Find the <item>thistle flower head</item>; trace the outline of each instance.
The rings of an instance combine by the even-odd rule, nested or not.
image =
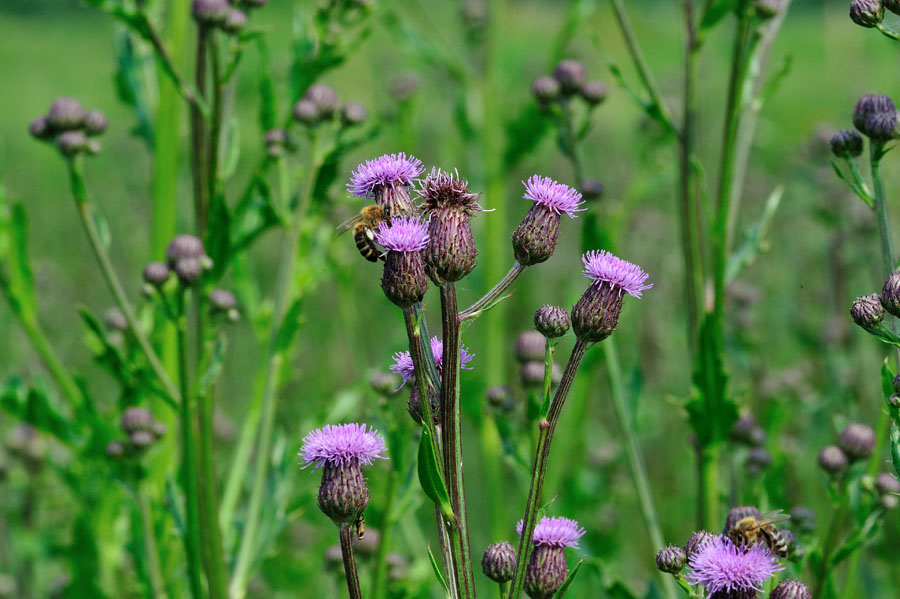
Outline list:
[[[327,425],[311,432],[303,439],[303,445],[299,454],[302,460],[301,464],[304,469],[312,464],[316,468],[328,465],[342,468],[352,464],[372,465],[374,459],[387,459],[383,454],[386,450],[384,439],[374,428],[367,429],[366,424],[351,423],[340,425]]]
[[[492,580],[499,583],[503,583],[512,580],[515,570],[517,554],[509,542],[504,541],[492,545],[487,548],[482,559],[482,569],[485,575]]]
[[[421,251],[427,246],[429,239],[427,224],[417,217],[396,217],[390,223],[382,222],[375,234],[376,242],[390,251],[406,253]]]
[[[414,365],[409,351],[396,352],[393,357],[395,363],[389,367],[391,371],[401,376],[402,382],[401,387],[414,378]],[[430,345],[434,361],[440,373],[442,367],[443,345],[442,340],[435,336],[430,339]],[[460,345],[460,369],[472,370],[470,363],[475,356],[464,345]]]
[[[352,195],[367,199],[372,196],[378,187],[391,187],[399,185],[408,186],[424,171],[421,161],[414,157],[402,153],[386,154],[378,158],[360,164],[352,174],[347,189]]]
[[[577,548],[579,539],[585,534],[585,530],[574,520],[562,517],[543,517],[535,527],[532,539],[535,546],[547,546],[560,548],[569,547]],[[524,526],[524,522],[520,520],[516,526],[517,533],[521,536]]]
[[[736,547],[730,539],[720,537],[710,542],[689,557],[689,572],[686,577],[692,585],[702,584],[710,596],[718,592],[734,593],[754,590],[760,592],[765,581],[783,568],[765,546],[756,545],[748,548]]]
[[[615,256],[605,250],[593,250],[584,254],[582,258],[584,266],[583,274],[597,284],[606,283],[618,291],[620,296],[623,291],[631,296],[641,298],[643,290],[650,289],[653,284],[644,284],[649,276],[638,266]]]
[[[439,210],[445,208],[450,209],[454,208],[463,210],[469,213],[484,210],[477,202],[481,194],[469,192],[468,181],[458,176],[458,172],[446,172],[436,168],[432,168],[431,172],[422,182],[418,194],[422,201],[422,206],[425,211]]]
[[[572,218],[576,217],[576,212],[586,210],[583,206],[582,196],[578,191],[547,177],[542,177],[538,175],[534,175],[522,184],[526,187],[524,197],[545,206],[552,212],[559,215],[564,214]]]
[[[853,0],[850,5],[849,10],[849,14],[852,21],[860,26],[870,28],[874,27],[883,21],[884,14],[884,6],[881,0]]]
[[[655,559],[658,569],[663,572],[672,573],[680,572],[683,568],[686,562],[686,556],[682,547],[669,545],[658,552]]]
[[[818,464],[826,473],[834,475],[843,472],[848,467],[848,458],[842,449],[834,445],[828,445],[821,450],[818,455]]]
[[[811,599],[811,593],[809,588],[804,584],[797,580],[784,580],[777,585],[769,595],[769,599]]]
[[[851,460],[862,460],[871,456],[875,449],[876,445],[876,439],[874,431],[871,427],[860,423],[851,423],[842,430],[839,437],[839,446]]]

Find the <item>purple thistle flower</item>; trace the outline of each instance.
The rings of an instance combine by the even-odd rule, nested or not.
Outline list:
[[[728,593],[754,591],[761,592],[763,583],[777,572],[784,569],[765,546],[757,545],[747,548],[736,547],[729,538],[719,537],[701,548],[689,557],[689,572],[686,578],[693,585],[703,584],[709,596],[722,592]]]
[[[401,352],[396,352],[393,356],[394,364],[389,367],[391,371],[401,376],[403,382],[398,389],[403,387],[406,383],[414,378],[414,367],[409,350]],[[430,344],[434,360],[439,372],[440,372],[442,364],[443,344],[442,340],[435,336],[430,339]],[[461,345],[460,350],[460,368],[469,370],[473,369],[469,364],[475,356],[465,346]]]
[[[374,428],[367,429],[365,424],[352,423],[340,425],[327,425],[322,428],[314,430],[305,437],[299,455],[302,459],[302,468],[314,465],[316,469],[323,466],[344,467],[361,464],[371,465],[374,459],[387,459],[382,453],[387,450],[384,440]]]
[[[381,222],[378,229],[375,233],[376,242],[390,251],[407,253],[421,251],[426,247],[429,239],[427,224],[422,222],[419,217],[398,217],[393,219],[391,223]]]
[[[401,152],[396,154],[386,154],[373,160],[366,161],[358,166],[357,170],[352,173],[350,181],[347,185],[347,189],[352,195],[367,199],[372,196],[377,187],[385,187],[399,185],[409,186],[420,175],[424,172],[424,168],[420,160]]]
[[[577,218],[575,212],[587,210],[583,206],[582,195],[574,189],[553,180],[548,177],[542,177],[534,174],[527,182],[523,182],[526,191],[523,197],[545,206],[554,213],[559,215],[564,213],[571,218]]]
[[[596,283],[601,283],[605,282],[617,290],[620,296],[623,291],[634,297],[642,297],[642,291],[651,288],[653,284],[644,284],[649,276],[638,266],[615,256],[605,250],[593,250],[584,254],[582,258],[584,266],[584,275]]]
[[[585,534],[585,530],[576,521],[562,517],[543,517],[535,527],[533,535],[533,542],[535,546],[545,546],[561,548],[566,547],[577,548],[579,539]],[[517,533],[521,535],[525,524],[521,519],[516,526]]]

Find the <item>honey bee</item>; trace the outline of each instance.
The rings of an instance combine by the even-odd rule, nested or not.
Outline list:
[[[787,557],[790,550],[787,538],[773,524],[790,519],[789,515],[780,513],[781,509],[755,517],[751,516],[739,520],[726,534],[736,546],[748,548],[760,544],[765,544],[773,554],[779,557]]]
[[[376,205],[371,205],[363,208],[357,215],[338,226],[337,236],[353,229],[353,237],[359,253],[370,262],[377,262],[381,257],[381,253],[375,242],[374,232],[380,222],[389,221],[389,209]]]

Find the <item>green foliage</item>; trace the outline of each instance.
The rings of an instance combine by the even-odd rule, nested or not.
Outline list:
[[[695,365],[692,379],[697,393],[686,404],[690,425],[697,438],[700,447],[713,447],[721,444],[727,439],[738,416],[737,405],[727,392],[727,375],[725,371],[720,336],[721,332],[717,330],[716,320],[714,314],[706,314],[699,328],[697,361]]]

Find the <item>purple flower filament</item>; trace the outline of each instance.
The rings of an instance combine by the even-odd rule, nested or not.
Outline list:
[[[582,195],[574,189],[553,180],[548,177],[542,177],[538,175],[534,175],[524,182],[525,190],[524,197],[544,206],[557,215],[564,214],[572,218],[578,217],[575,213],[586,209],[583,205]]]
[[[402,153],[386,154],[375,159],[364,162],[352,173],[350,181],[347,185],[347,189],[352,195],[367,199],[372,196],[378,187],[410,186],[416,178],[425,171],[420,160]]]
[[[605,250],[593,250],[584,254],[582,258],[584,266],[584,275],[598,284],[607,283],[621,295],[623,291],[634,297],[640,298],[643,291],[651,288],[652,284],[645,283],[649,276],[638,266],[615,256]]]
[[[754,591],[761,592],[763,583],[776,573],[784,569],[765,546],[757,545],[748,548],[738,547],[728,538],[720,537],[703,546],[689,558],[689,572],[686,578],[693,585],[702,584],[709,596],[721,592],[737,592]]]
[[[365,424],[352,423],[340,425],[328,425],[310,432],[304,439],[300,453],[302,469],[313,465],[315,469],[328,465],[343,468],[353,463],[367,465],[371,465],[375,459],[387,459],[383,454],[386,450],[385,442],[379,433],[373,428],[367,429]]]

